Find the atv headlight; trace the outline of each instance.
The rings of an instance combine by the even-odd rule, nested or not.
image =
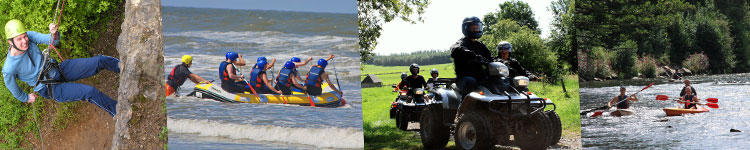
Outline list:
[[[406,93],[400,93],[401,96],[406,96],[408,94]]]
[[[509,73],[509,68],[504,64],[500,62],[493,62],[489,64],[489,72],[491,76],[495,76],[508,77]]]
[[[524,76],[518,76],[513,79],[514,83],[515,86],[518,87],[522,87],[524,88],[528,86],[529,84],[529,78],[528,78]]]
[[[415,94],[419,95],[423,95],[424,94],[424,90],[420,88],[415,90]]]

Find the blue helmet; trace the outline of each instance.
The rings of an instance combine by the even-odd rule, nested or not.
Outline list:
[[[301,62],[301,59],[298,57],[292,57],[290,60],[290,61],[295,62]]]
[[[257,62],[263,61],[267,61],[266,57],[258,57]]]
[[[475,16],[471,16],[473,17],[467,17],[463,20],[462,25],[462,32],[464,36],[469,38],[472,39],[480,39],[483,33],[483,24],[481,20],[477,17]],[[478,31],[470,31],[470,27],[476,25],[478,26]]]
[[[318,61],[318,65],[324,68],[327,66],[328,62],[324,59],[319,59]]]
[[[257,62],[256,65],[257,68],[264,69],[267,64],[267,61],[263,60],[261,60]]]
[[[294,63],[290,61],[286,61],[284,65],[284,68],[288,68],[291,69],[295,68],[295,64]]]
[[[227,52],[226,55],[226,59],[230,59],[231,61],[235,61],[239,56],[238,57],[238,53],[234,52]]]

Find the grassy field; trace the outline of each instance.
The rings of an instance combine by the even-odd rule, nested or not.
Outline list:
[[[422,147],[421,141],[417,132],[413,131],[402,131],[396,128],[395,121],[389,118],[389,107],[395,96],[390,85],[397,84],[400,80],[400,76],[401,72],[408,72],[408,66],[402,66],[386,67],[380,66],[366,65],[361,78],[363,79],[365,74],[375,74],[382,80],[384,87],[362,88],[363,104],[363,114],[365,143],[365,149],[413,149]],[[557,112],[561,118],[563,126],[563,136],[570,134],[580,134],[579,103],[579,88],[577,75],[566,75],[564,79],[568,95],[562,92],[562,85],[553,85],[543,84],[539,82],[532,82],[529,90],[543,97],[550,98],[558,107]],[[441,78],[454,78],[455,75],[452,64],[440,64],[436,65],[431,65],[421,66],[419,74],[429,78],[429,71],[433,68],[438,68]],[[454,147],[454,142],[450,141],[447,147]]]

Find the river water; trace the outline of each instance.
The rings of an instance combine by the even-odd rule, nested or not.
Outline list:
[[[300,106],[267,104],[223,103],[211,100],[183,96],[191,92],[195,84],[189,81],[180,87],[179,97],[167,97],[167,104],[169,139],[169,147],[176,149],[354,149],[363,148],[363,141],[361,103],[359,57],[356,44],[358,39],[356,14],[345,14],[248,10],[163,7],[165,74],[169,74],[173,67],[179,63],[182,55],[188,54],[193,56],[193,65],[190,70],[204,78],[218,82],[218,64],[223,61],[225,52],[232,51],[240,53],[252,65],[258,56],[277,58],[275,71],[293,56],[304,58],[313,57],[312,65],[317,59],[326,57],[330,54],[336,54],[335,60],[330,61],[326,71],[330,74],[329,78],[336,84],[333,65],[349,105],[338,108],[319,108]],[[300,74],[305,75],[310,64],[300,68]],[[244,74],[250,74],[245,66]]]
[[[612,98],[619,95],[619,85],[625,85],[629,95],[641,89],[653,81],[657,83],[653,86],[638,94],[639,101],[631,104],[631,110],[635,111],[636,115],[621,117],[611,117],[606,113],[601,117],[592,118],[585,116],[581,116],[582,128],[582,141],[584,149],[735,149],[739,146],[747,146],[750,142],[750,115],[750,109],[746,106],[750,105],[750,74],[730,74],[726,75],[698,76],[686,77],[692,81],[692,86],[696,89],[699,98],[719,98],[719,109],[710,109],[710,112],[680,116],[667,117],[661,108],[683,106],[673,101],[661,101],[655,100],[656,95],[666,95],[672,98],[678,97],[681,89],[685,85],[681,81],[673,82],[667,82],[663,79],[659,80],[651,79],[606,81],[598,82],[587,82],[581,83],[580,93],[581,101],[581,108],[585,110],[605,105]],[[737,129],[743,132],[730,132],[730,129]]]

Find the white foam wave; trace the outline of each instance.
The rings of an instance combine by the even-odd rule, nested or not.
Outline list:
[[[357,37],[348,37],[324,35],[312,36],[284,33],[276,31],[231,31],[227,32],[209,31],[187,31],[183,32],[165,33],[165,36],[172,36],[195,37],[231,43],[254,43],[263,44],[269,47],[277,47],[275,46],[284,47],[296,43],[308,45],[324,45],[335,44],[335,47],[356,50],[356,44]]]
[[[187,133],[198,134],[201,136],[213,136],[224,137],[234,139],[246,139],[260,141],[284,142],[289,143],[311,145],[321,148],[364,148],[363,131],[352,128],[297,128],[261,125],[240,124],[226,123],[218,121],[207,120],[179,119],[168,118],[168,130],[177,133]]]

